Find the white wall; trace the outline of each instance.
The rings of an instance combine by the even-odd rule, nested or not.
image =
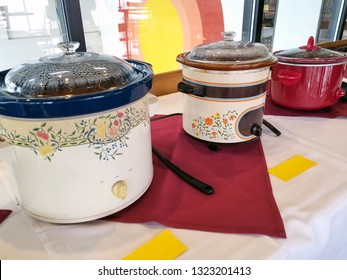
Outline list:
[[[314,36],[315,38],[318,27],[321,8],[322,4],[322,0],[278,0],[277,14],[275,27],[274,38],[273,51],[285,49],[295,48],[306,44],[309,37]]]
[[[243,15],[244,7],[244,0],[221,0],[223,12],[224,20],[225,31],[234,31],[237,33],[234,39],[238,41],[241,40],[242,32]]]

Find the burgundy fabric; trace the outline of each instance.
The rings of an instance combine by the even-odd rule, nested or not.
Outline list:
[[[267,98],[266,101],[264,115],[287,116],[291,116],[318,117],[330,118],[345,117],[347,116],[347,102],[340,101],[334,105],[327,108],[316,110],[308,111],[302,110],[298,110],[282,107],[276,104],[269,99],[271,98]]]
[[[260,234],[282,238],[286,237],[284,226],[273,195],[263,151],[260,139],[250,143],[244,143],[237,145],[221,145],[216,152],[208,149],[207,144],[196,140],[187,135],[182,128],[182,116],[177,115],[151,122],[153,146],[168,159],[191,175],[213,186],[216,191],[211,195],[207,195],[198,191],[183,181],[163,164],[154,154],[154,177],[151,186],[141,198],[127,208],[108,217],[106,219],[119,222],[130,222],[134,223],[157,222],[170,227],[206,231],[230,233]]]
[[[0,209],[0,224],[5,220],[6,220],[7,217],[11,214],[12,210],[2,209]]]

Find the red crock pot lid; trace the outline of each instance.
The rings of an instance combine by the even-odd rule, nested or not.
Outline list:
[[[286,62],[296,64],[323,64],[340,63],[344,63],[347,61],[347,57],[342,53],[335,51],[327,49],[314,45],[314,39],[312,35],[308,40],[307,45],[296,48],[274,52],[277,57],[279,62]]]

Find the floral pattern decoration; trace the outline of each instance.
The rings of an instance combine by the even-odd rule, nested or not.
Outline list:
[[[65,120],[68,125],[68,129],[64,129],[62,125],[55,125],[54,122],[45,122],[39,123],[24,135],[14,130],[7,129],[0,121],[0,135],[10,144],[30,148],[36,154],[41,156],[50,161],[51,161],[56,152],[60,151],[64,148],[73,146],[86,144],[90,147],[94,148],[94,154],[98,156],[100,160],[105,160],[114,159],[121,154],[121,148],[127,147],[127,142],[131,129],[141,124],[149,125],[148,104],[138,107],[130,106],[123,109],[102,115],[74,120]]]
[[[235,110],[230,110],[222,115],[218,112],[212,115],[208,116],[198,116],[192,120],[191,128],[194,134],[197,138],[201,138],[214,140],[218,141],[219,140],[229,140],[235,138],[234,120],[237,118],[238,114]]]

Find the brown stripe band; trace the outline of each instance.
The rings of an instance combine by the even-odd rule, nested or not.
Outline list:
[[[255,85],[250,86],[236,87],[214,87],[195,84],[184,80],[178,84],[178,91],[189,94],[192,94],[203,97],[218,98],[245,98],[259,95],[260,94],[266,92],[267,88],[267,81],[263,83]]]

